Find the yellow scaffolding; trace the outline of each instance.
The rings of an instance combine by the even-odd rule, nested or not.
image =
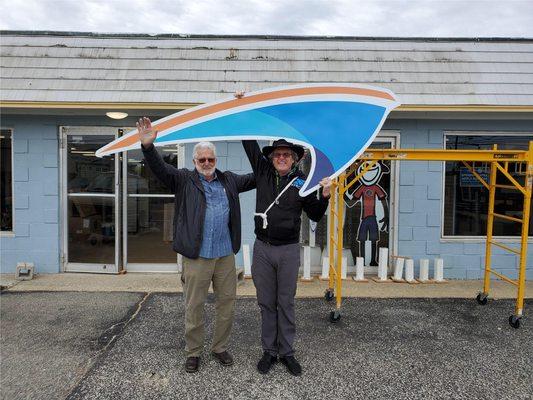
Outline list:
[[[492,150],[390,149],[367,149],[352,166],[345,171],[333,182],[328,224],[330,228],[329,245],[329,284],[324,297],[328,301],[336,299],[336,306],[329,316],[331,322],[336,322],[341,318],[342,292],[342,264],[344,209],[344,194],[371,168],[380,160],[403,161],[449,161],[462,162],[489,192],[489,197],[483,290],[477,296],[476,301],[482,305],[486,304],[490,289],[490,278],[491,274],[517,287],[515,313],[508,318],[511,327],[518,328],[523,314],[529,222],[533,176],[533,141],[530,141],[528,151],[512,150],[498,150],[495,144]],[[517,190],[524,196],[522,219],[493,212],[497,188]],[[493,270],[491,266],[491,254],[492,246],[496,246],[519,256],[519,271],[517,281]],[[494,218],[503,219],[521,224],[521,233],[520,248],[512,248],[493,239],[493,226]],[[490,178],[488,183],[476,171],[475,163],[486,163],[490,165]],[[509,172],[509,163],[517,163],[525,178],[523,186]],[[496,179],[499,171],[511,183],[507,185],[497,184]],[[361,172],[351,179],[355,172],[362,162],[367,162]]]

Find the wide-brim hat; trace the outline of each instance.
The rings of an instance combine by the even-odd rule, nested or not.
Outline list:
[[[305,150],[302,146],[294,144],[283,139],[275,140],[272,145],[263,147],[262,152],[264,156],[268,158],[274,149],[281,147],[289,148],[295,152],[298,158],[297,162],[304,156]]]

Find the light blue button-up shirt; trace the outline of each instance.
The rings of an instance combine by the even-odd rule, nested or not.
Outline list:
[[[204,258],[217,258],[226,256],[232,253],[232,246],[229,228],[229,204],[225,189],[217,178],[216,174],[212,181],[207,181],[203,175],[199,174],[201,183],[203,185],[206,198],[206,212],[203,231],[202,242],[199,255]]]

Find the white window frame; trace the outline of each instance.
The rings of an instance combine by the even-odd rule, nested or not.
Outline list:
[[[481,243],[486,242],[486,235],[478,236],[466,236],[444,235],[444,210],[445,206],[444,202],[445,196],[445,184],[446,174],[445,165],[446,161],[442,161],[442,186],[440,215],[441,229],[441,242],[458,242]],[[489,131],[483,130],[467,131],[463,130],[459,131],[451,130],[445,130],[443,133],[443,149],[446,150],[447,137],[452,136],[533,136],[531,132],[527,131]],[[517,243],[521,241],[521,236],[492,236],[496,239],[501,242]],[[533,243],[533,237],[529,236],[528,243]]]
[[[15,190],[14,167],[14,129],[10,127],[0,127],[0,130],[6,130],[10,131],[11,135],[11,175],[12,207],[12,230],[8,231],[0,231],[0,237],[15,237]]]

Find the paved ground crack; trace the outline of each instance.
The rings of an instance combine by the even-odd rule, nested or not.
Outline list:
[[[142,308],[143,305],[151,293],[145,293],[142,299],[132,307],[130,309],[122,320],[114,324],[105,330],[99,337],[97,341],[99,346],[101,347],[87,362],[78,368],[77,373],[79,379],[65,391],[65,398],[70,399],[77,390],[83,380],[113,346],[116,342],[117,338],[121,335],[124,330],[137,316]]]

